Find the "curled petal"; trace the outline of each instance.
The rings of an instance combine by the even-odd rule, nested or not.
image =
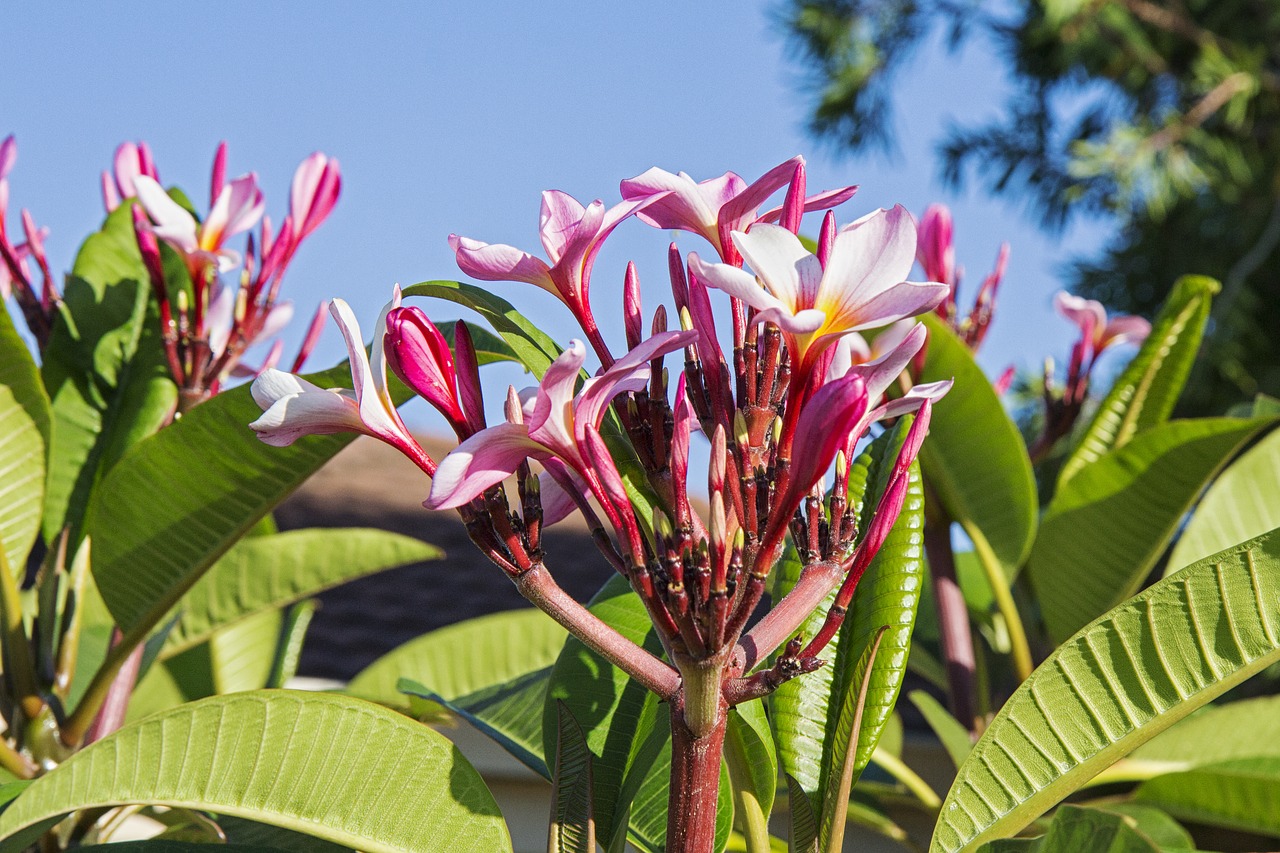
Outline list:
[[[554,265],[565,254],[570,241],[576,237],[586,216],[587,209],[569,194],[556,190],[543,192],[539,229],[543,247]],[[603,211],[603,203],[597,201],[592,204],[597,209],[591,218],[598,226],[599,218]]]
[[[134,182],[138,199],[154,224],[153,231],[160,238],[166,240],[185,253],[191,253],[198,248],[196,221],[189,212],[172,199],[155,180],[145,175],[138,175]]]
[[[822,312],[799,312],[805,315],[802,319],[792,306],[761,286],[755,276],[729,264],[703,262],[695,252],[689,255],[689,269],[705,285],[721,290],[755,308],[764,315],[758,318],[762,322],[774,322],[785,330],[799,333],[815,331],[822,326],[826,315]],[[793,328],[798,326],[803,330]]]
[[[575,420],[580,428],[590,425],[598,428],[603,418],[605,408],[614,397],[621,393],[642,390],[649,377],[649,363],[652,359],[683,348],[695,340],[698,332],[691,330],[678,332],[665,332],[654,335],[626,354],[601,375],[590,380],[584,387],[576,405]]]
[[[531,283],[557,294],[557,291],[548,266],[544,261],[511,246],[503,244],[489,244],[451,234],[448,242],[455,251],[458,266],[463,272],[474,278],[486,281],[518,281]]]
[[[532,411],[527,413],[527,420],[530,436],[569,460],[578,461],[574,441],[574,420],[573,401],[575,385],[585,358],[585,348],[580,340],[570,340],[568,348],[548,368],[537,390]]]
[[[732,236],[736,246],[759,280],[781,303],[790,307],[793,313],[817,307],[817,299],[824,276],[824,271],[816,256],[808,252],[798,238],[788,230],[779,226],[761,224],[748,233],[734,232]]]
[[[290,216],[298,227],[296,238],[299,242],[317,228],[328,216],[336,204],[341,187],[341,180],[339,164],[336,158],[329,158],[317,151],[304,160],[295,173],[291,187]]]
[[[1114,317],[1106,325],[1098,345],[1099,350],[1112,346],[1126,343],[1140,344],[1149,336],[1151,329],[1151,323],[1142,317],[1127,315]]]
[[[569,476],[581,486],[574,495],[569,492],[558,479],[546,471],[541,472],[538,477],[542,512],[542,523],[544,527],[557,523],[571,515],[578,509],[580,503],[585,502],[586,486],[578,475],[570,469],[565,469]]]
[[[787,491],[780,503],[784,517],[789,519],[799,501],[820,479],[866,412],[868,402],[866,386],[862,378],[856,375],[848,375],[822,386],[805,405],[800,415],[796,428],[790,480]]]
[[[319,435],[343,432],[368,432],[361,419],[358,404],[351,392],[321,388],[302,378],[273,369],[266,369],[254,382],[251,389],[252,397],[264,411],[264,415],[249,425],[263,442],[275,446],[288,446],[303,435]]]
[[[524,459],[546,454],[546,448],[529,438],[528,428],[522,424],[503,423],[486,429],[468,438],[441,461],[433,479],[430,495],[424,505],[432,510],[449,509],[464,505],[482,494],[487,489],[513,474]]]
[[[1096,341],[1096,337],[1106,328],[1107,322],[1106,311],[1100,302],[1079,297],[1060,290],[1054,297],[1054,306],[1059,314],[1073,323],[1081,330],[1082,338],[1092,343]]]
[[[868,397],[872,401],[878,401],[911,361],[924,344],[927,337],[927,331],[923,324],[914,323],[904,336],[890,349],[878,358],[872,361],[850,367],[849,371],[861,376],[866,384]],[[888,335],[891,331],[886,331],[881,337]],[[882,343],[877,339],[878,346]]]

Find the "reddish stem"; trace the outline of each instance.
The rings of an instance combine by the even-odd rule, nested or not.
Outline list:
[[[671,705],[672,755],[666,853],[710,853],[714,850],[717,807],[721,766],[727,717],[723,703],[717,724],[704,736],[698,739],[687,726],[684,718],[683,693]]]

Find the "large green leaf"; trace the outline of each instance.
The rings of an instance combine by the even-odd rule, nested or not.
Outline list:
[[[348,685],[347,692],[414,715],[425,715],[428,709],[415,696],[443,706],[467,720],[544,778],[551,778],[543,752],[542,713],[549,673],[567,637],[565,630],[539,610],[527,609],[475,618],[427,634],[406,643],[371,664]]]
[[[1167,571],[1175,571],[1210,554],[1280,526],[1280,432],[1272,432],[1233,462],[1209,488],[1179,538],[1168,560]]]
[[[78,753],[25,790],[0,817],[0,836],[5,850],[17,850],[31,842],[25,830],[77,809],[144,803],[204,810],[267,822],[371,853],[420,853],[425,850],[490,852],[511,850],[511,842],[497,806],[481,778],[451,743],[434,731],[392,711],[351,697],[283,691],[263,691],[213,698],[185,705],[125,728]]]
[[[1169,422],[1147,430],[1122,447],[1084,468],[1057,492],[1046,513],[1028,567],[1048,632],[1058,642],[1134,593],[1145,579],[1175,533],[1182,518],[1204,487],[1246,443],[1274,423],[1273,419],[1216,418]]]
[[[734,808],[736,823],[747,837],[759,841],[768,835],[768,822],[775,798],[778,781],[778,764],[772,735],[762,701],[750,701],[731,710],[728,719],[725,744],[725,756],[734,792]]]
[[[1190,847],[1176,848],[1163,848],[1151,837],[1142,831],[1137,820],[1121,813],[1069,805],[1061,808],[1050,822],[1046,834],[1038,838],[994,842],[983,847],[983,853],[1079,853],[1084,850],[1096,853],[1161,853],[1165,849],[1190,849]]]
[[[208,642],[215,694],[223,694],[262,689],[268,685],[280,640],[283,619],[280,610],[266,610],[234,623],[211,635]]]
[[[642,761],[637,768],[637,757],[660,716],[665,716],[666,708],[658,709],[656,699],[646,688],[630,679],[624,672],[605,661],[574,637],[569,638],[556,661],[548,687],[542,724],[545,751],[553,754],[561,700],[584,731],[593,756],[593,801],[598,837],[607,850],[626,831],[625,811],[630,802],[619,801],[625,779],[630,772],[644,774],[649,768]],[[590,611],[627,638],[660,655],[662,650],[643,604],[622,577],[613,576],[588,604]],[[656,749],[645,757],[652,763],[656,758]]]
[[[43,354],[42,374],[51,401],[53,422],[44,525],[45,540],[52,540],[66,523],[79,530],[99,480],[130,446],[163,425],[176,403],[177,391],[167,369],[160,338],[160,326],[146,271],[135,243],[130,207],[126,203],[108,216],[101,231],[89,236],[78,253],[51,336]]]
[[[172,425],[142,442],[103,479],[90,512],[88,528],[93,540],[93,573],[101,594],[116,621],[126,633],[146,632],[159,621],[217,559],[297,486],[353,439],[354,435],[306,436],[286,449],[263,444],[247,426],[262,414],[246,385],[225,392],[200,405]],[[351,381],[346,364],[307,378],[321,387],[343,386]],[[406,399],[407,391],[396,388],[397,400]]]
[[[566,631],[545,614],[533,607],[478,617],[441,628],[408,641],[372,663],[351,680],[346,689],[350,694],[401,710],[409,710],[409,702],[397,686],[400,678],[412,678],[446,699],[458,699],[541,670],[554,664],[565,642]],[[542,723],[540,715],[536,723],[540,733]]]
[[[554,762],[552,819],[549,834],[548,853],[596,853],[596,847],[592,809],[591,755],[581,729],[563,704],[559,703],[559,721],[557,737],[557,751]]]
[[[943,807],[930,850],[934,853],[953,853],[1013,834],[1106,767],[1222,693],[1280,659],[1280,531],[1275,531],[1206,559],[1162,581],[1087,626],[1059,648],[1019,688],[988,727],[960,769]]]
[[[29,349],[18,333],[7,308],[0,304],[0,386],[7,386],[32,420],[35,421],[46,446],[48,445],[51,421],[50,402],[40,377],[40,371]]]
[[[1178,280],[1140,350],[1109,390],[1059,475],[1059,488],[1087,466],[1112,450],[1122,447],[1138,434],[1167,420],[1182,390],[1198,350],[1205,326],[1209,319],[1211,299],[1220,289],[1218,282],[1203,276],[1187,276]]]
[[[551,338],[531,323],[507,301],[477,286],[450,280],[435,280],[418,283],[404,288],[402,292],[405,297],[420,296],[445,299],[474,310],[488,321],[516,355],[520,362],[540,378],[563,350]]]
[[[202,642],[220,628],[256,614],[290,604],[347,581],[391,568],[441,557],[439,549],[410,537],[369,528],[322,528],[246,538],[235,545],[206,572],[176,605],[179,617],[160,655],[164,659]]]
[[[889,626],[874,665],[859,737],[855,766],[864,768],[891,716],[905,673],[916,610],[923,585],[923,497],[918,466],[913,465],[902,513],[856,589],[850,612],[839,632],[820,656],[829,663],[816,671],[785,683],[768,700],[781,767],[810,797],[815,814],[823,813],[821,792],[830,776],[835,730],[848,692],[858,690],[855,668],[882,626]],[[911,419],[905,417],[893,431],[876,440],[850,467],[850,501],[858,504],[863,532],[881,494]],[[805,637],[813,637],[819,629],[834,597],[832,593],[798,631]],[[793,562],[778,565],[780,593],[784,593],[799,575],[799,565]]]
[[[1034,534],[1038,502],[1031,464],[1021,435],[1003,408],[1000,399],[965,345],[933,314],[922,318],[929,330],[926,362],[919,381],[926,382],[954,379],[955,389],[934,406],[929,438],[924,444],[920,456],[924,476],[949,516],[966,528],[981,532],[1011,579],[1028,555]]]
[[[0,547],[3,551],[4,563],[19,581],[25,573],[27,556],[40,530],[42,497],[44,493],[45,445],[38,425],[15,396],[12,388],[0,384]]]
[[[1180,819],[1280,837],[1280,756],[1237,759],[1220,763],[1203,765],[1187,771],[1160,775],[1142,784],[1135,793],[1136,801],[1156,806]]]
[[[1233,702],[1207,708],[1189,717],[1134,751],[1130,757],[1134,761],[1159,762],[1180,765],[1179,769],[1188,769],[1196,765],[1259,757],[1280,758],[1280,696],[1267,696]]]

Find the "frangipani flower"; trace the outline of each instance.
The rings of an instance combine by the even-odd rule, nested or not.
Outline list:
[[[358,323],[346,302],[335,298],[330,304],[330,310],[346,340],[354,389],[324,389],[300,377],[273,369],[266,370],[253,383],[251,393],[265,414],[250,425],[262,441],[273,446],[288,446],[302,436],[354,432],[371,435],[396,447],[425,468],[426,456],[405,427],[388,392],[382,333],[375,334],[371,357],[366,356]],[[386,316],[392,308],[390,304],[384,308],[376,329],[384,329]]]
[[[851,458],[857,442],[872,423],[916,411],[927,401],[936,402],[950,390],[954,380],[945,380],[913,386],[900,397],[885,402],[884,395],[927,341],[927,330],[923,324],[904,320],[894,324],[878,335],[870,349],[857,333],[848,334],[836,344],[834,357],[827,373],[828,383],[847,376],[859,376],[865,384],[868,404],[865,414],[849,432],[843,447],[846,458]],[[863,352],[867,360],[861,360]]]
[[[159,177],[152,154],[146,142],[123,142],[115,151],[112,173],[101,172],[101,187],[104,205],[109,212],[114,211],[124,199],[137,196],[135,182],[137,177],[146,176],[158,182]]]
[[[825,268],[788,229],[761,223],[747,233],[734,232],[732,238],[755,275],[727,264],[708,264],[692,253],[689,262],[691,271],[705,283],[726,292],[758,310],[757,321],[776,324],[784,334],[800,379],[806,376],[816,357],[839,337],[852,331],[880,326],[931,309],[947,296],[948,287],[938,283],[912,283],[904,280],[914,261],[916,228],[908,212],[899,205],[890,211],[878,210],[849,225],[836,236]]]
[[[526,252],[505,244],[490,244],[452,234],[448,241],[455,252],[458,265],[468,276],[487,281],[521,281],[539,286],[560,298],[579,320],[589,319],[589,284],[591,268],[603,241],[621,221],[650,203],[651,199],[624,202],[606,210],[602,201],[597,200],[585,207],[566,193],[554,190],[543,192],[540,220],[540,237],[550,264]]]
[[[155,180],[145,175],[139,175],[133,180],[138,199],[154,223],[154,232],[183,254],[194,277],[202,275],[207,265],[216,265],[217,272],[227,272],[240,262],[240,254],[222,247],[228,237],[250,229],[263,216],[264,200],[254,175],[249,174],[233,180],[223,187],[204,222],[199,224],[190,213],[171,198]]]
[[[583,343],[573,339],[566,351],[551,364],[526,406],[523,422],[511,420],[474,434],[443,459],[435,474],[427,508],[446,509],[464,505],[513,473],[525,458],[562,460],[588,483],[594,486],[598,478],[585,453],[587,427],[598,430],[609,402],[620,393],[642,390],[650,376],[649,360],[684,347],[696,337],[696,332],[662,332],[641,343],[601,374],[586,381],[576,398],[573,390],[586,355]]]
[[[1010,251],[1007,242],[1000,247],[993,270],[982,282],[966,317],[961,317],[958,305],[958,290],[963,271],[956,263],[951,212],[944,204],[933,204],[928,207],[919,225],[919,237],[917,257],[927,279],[947,284],[950,289],[948,296],[936,307],[936,312],[962,339],[972,351],[977,352],[985,337],[993,317],[997,291],[1005,273]]]
[[[338,160],[316,151],[305,159],[296,170],[291,187],[289,216],[292,220],[293,242],[299,243],[319,226],[331,212],[336,204],[341,188],[341,174]]]
[[[738,174],[727,172],[718,178],[697,182],[685,172],[674,174],[655,167],[636,177],[622,181],[620,186],[622,197],[627,200],[651,200],[651,204],[636,215],[643,221],[658,228],[683,230],[701,235],[714,246],[725,263],[737,262],[730,236],[732,231],[744,231],[757,222],[776,222],[783,208],[777,207],[760,216],[758,209],[768,197],[791,181],[798,166],[803,166],[804,158],[797,156],[775,167],[749,186]],[[806,212],[834,207],[856,194],[856,185],[822,192],[805,198],[803,208]]]
[[[468,432],[468,418],[459,395],[458,380],[453,354],[445,337],[420,308],[400,306],[400,292],[397,286],[391,310],[386,317],[385,326],[387,361],[393,372],[409,387],[426,400],[446,418],[455,432],[465,436]]]
[[[954,287],[958,281],[953,238],[953,225],[951,213],[944,204],[932,204],[926,210],[918,227],[919,237],[917,248],[917,258],[923,268],[926,278]]]
[[[1149,335],[1151,328],[1149,321],[1137,316],[1121,315],[1108,319],[1107,312],[1100,302],[1075,296],[1064,291],[1059,291],[1054,298],[1055,309],[1064,317],[1077,325],[1081,331],[1082,339],[1091,350],[1091,357],[1095,359],[1108,347],[1125,343],[1139,344]]]

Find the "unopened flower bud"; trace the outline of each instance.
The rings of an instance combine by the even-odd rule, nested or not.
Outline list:
[[[506,418],[509,423],[518,424],[523,423],[523,408],[517,391],[513,386],[509,386],[504,408],[504,413]]]

